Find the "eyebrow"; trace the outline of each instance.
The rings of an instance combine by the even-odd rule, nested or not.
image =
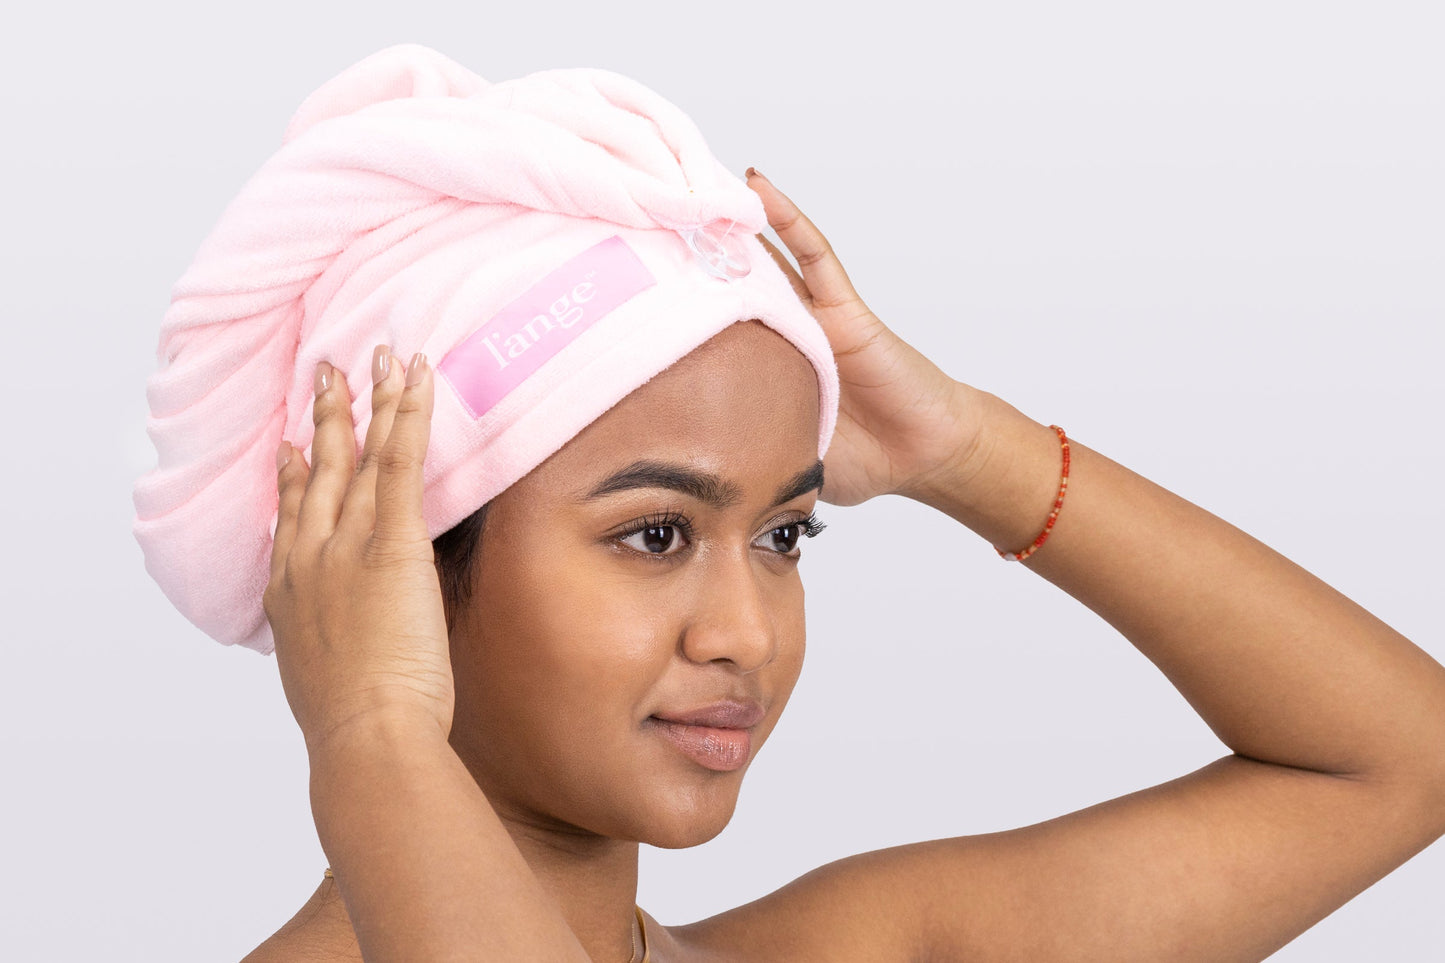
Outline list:
[[[591,500],[627,490],[651,488],[674,490],[718,509],[727,508],[742,499],[742,490],[714,474],[685,466],[655,461],[638,461],[606,477],[583,498]],[[776,493],[774,504],[782,504],[823,485],[824,468],[821,460],[793,476]]]

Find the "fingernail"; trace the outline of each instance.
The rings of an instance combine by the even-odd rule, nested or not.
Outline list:
[[[373,356],[372,375],[374,384],[384,381],[389,373],[390,361],[390,355],[388,346],[383,344],[375,347]]]
[[[318,362],[315,374],[315,392],[318,396],[325,392],[331,383],[331,366],[325,361]]]
[[[763,177],[766,181],[766,177],[759,172],[756,168],[750,166],[747,170],[745,176],[748,177],[756,176]]]
[[[282,440],[277,450],[277,467],[278,473],[288,463],[292,455],[293,451],[291,443],[286,440]]]
[[[426,357],[424,353],[418,352],[412,358],[407,372],[406,383],[407,386],[413,386],[419,383],[422,379],[425,373],[426,365]]]

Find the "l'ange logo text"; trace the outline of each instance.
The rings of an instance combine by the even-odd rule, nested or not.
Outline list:
[[[446,354],[436,369],[450,382],[474,418],[480,418],[548,360],[598,320],[657,281],[621,237],[613,236],[581,253],[547,275]]]

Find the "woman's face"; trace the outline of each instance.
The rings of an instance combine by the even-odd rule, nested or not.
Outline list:
[[[733,324],[619,403],[489,505],[472,594],[451,635],[458,698],[451,741],[501,816],[533,826],[679,847],[700,844],[720,832],[732,815],[743,773],[777,721],[798,677],[804,653],[803,590],[798,571],[799,538],[820,488],[817,384],[812,367],[790,343],[758,322]]]

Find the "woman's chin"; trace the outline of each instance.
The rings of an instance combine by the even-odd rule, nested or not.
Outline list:
[[[717,786],[708,791],[679,792],[675,795],[663,793],[656,795],[645,808],[644,823],[638,835],[638,841],[663,849],[682,849],[698,846],[718,836],[730,822],[735,810],[738,796],[737,785],[727,787]]]
[[[721,833],[730,821],[731,815],[731,810],[725,817],[702,820],[680,818],[676,820],[661,819],[649,826],[639,841],[658,849],[684,849],[699,846],[711,840]]]

